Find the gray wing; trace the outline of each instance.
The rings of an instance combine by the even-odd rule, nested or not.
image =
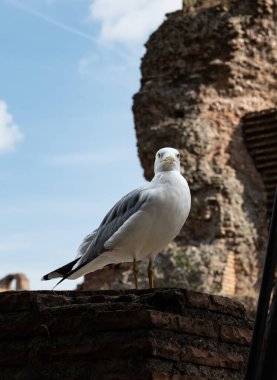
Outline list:
[[[104,246],[105,242],[133,215],[138,211],[147,200],[147,196],[143,196],[142,193],[143,188],[139,188],[129,193],[116,203],[114,207],[107,214],[98,228],[85,238],[78,251],[83,253],[85,249],[87,250],[83,254],[71,273],[99,256],[102,252],[107,251]]]
[[[76,258],[78,258],[84,255],[86,252],[89,246],[95,237],[97,232],[97,229],[91,233],[86,236],[80,246],[79,246]]]

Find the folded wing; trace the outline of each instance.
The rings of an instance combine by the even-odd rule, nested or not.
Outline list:
[[[86,236],[79,248],[76,259],[65,265],[43,276],[42,280],[47,280],[59,277],[63,277],[58,284],[65,279],[69,277],[74,273],[103,253],[107,251],[105,247],[105,242],[109,240],[128,219],[141,209],[141,208],[147,201],[147,195],[143,190],[145,188],[139,188],[129,193],[117,202],[113,208],[106,215],[98,228],[90,234]]]

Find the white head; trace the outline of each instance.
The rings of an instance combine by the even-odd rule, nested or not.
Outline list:
[[[159,172],[170,171],[176,171],[180,172],[180,153],[176,149],[168,147],[167,147],[160,149],[156,154],[154,168],[155,174]]]

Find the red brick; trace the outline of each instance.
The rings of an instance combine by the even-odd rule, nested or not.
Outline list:
[[[105,373],[99,375],[98,378],[100,380],[152,380],[153,378],[151,373],[147,372],[148,373],[142,372],[140,373],[115,373],[111,374]]]
[[[194,330],[193,334],[200,336],[207,337],[217,337],[217,333],[216,332],[212,321],[201,319],[195,319]]]
[[[185,348],[185,361],[188,362],[202,365],[207,366],[223,368],[238,369],[242,369],[244,366],[244,360],[242,355],[224,352],[220,352],[208,351],[204,350],[194,347],[189,346]]]
[[[152,376],[152,380],[208,380],[207,378],[196,376],[187,375],[171,374],[153,374]]]
[[[86,361],[129,358],[138,356],[143,357],[157,357],[175,361],[180,361],[181,347],[177,344],[173,342],[163,341],[151,338],[128,339],[128,336],[124,336],[120,339],[118,338],[105,342],[93,340],[86,343],[63,344],[50,345],[48,344],[42,344],[37,351],[39,360],[42,362],[79,360]]]
[[[199,292],[191,291],[187,291],[186,293],[186,297],[188,305],[189,306],[196,308],[204,309],[208,309],[209,308],[210,300],[208,295]]]
[[[91,316],[85,315],[59,316],[55,316],[35,326],[32,324],[28,327],[33,329],[35,335],[62,335],[69,334],[73,331],[78,331],[79,334],[84,333],[89,334],[93,331],[113,331],[124,330],[157,328],[186,333],[201,336],[216,337],[217,335],[212,321],[198,318],[180,316],[163,312],[152,310],[122,310],[115,312],[101,312]]]
[[[93,329],[99,331],[106,330],[104,331],[113,330],[126,330],[138,328],[145,328],[153,326],[151,319],[151,311],[147,310],[120,310],[116,312],[111,311],[98,313],[93,318]]]
[[[191,291],[187,291],[186,295],[188,306],[201,309],[205,309],[218,312],[220,313],[227,314],[237,317],[245,318],[245,309],[242,304],[235,300],[220,296],[214,295],[209,295],[197,292]]]
[[[212,321],[197,318],[189,317],[183,317],[165,313],[151,312],[150,316],[154,327],[159,327],[161,328],[179,332],[182,332],[195,335],[211,337],[216,337],[217,335]]]
[[[249,329],[245,329],[232,326],[224,325],[223,324],[220,328],[220,337],[222,341],[229,343],[233,343],[242,345],[246,345],[248,346],[250,344],[252,335],[252,331]]]
[[[210,301],[209,310],[210,310],[225,314],[228,314],[236,317],[245,318],[245,308],[242,304],[235,300],[224,297],[214,295],[210,295],[209,297],[211,302]]]
[[[129,330],[141,328],[151,328],[153,324],[150,317],[152,312],[147,310],[120,310],[115,312],[110,311],[97,313],[96,315],[90,315],[87,313],[79,315],[59,315],[49,316],[49,311],[42,317],[40,322],[34,329],[34,334],[37,335],[59,335],[58,336],[70,334],[74,331],[78,331],[78,334],[91,334],[96,331],[112,331]]]
[[[106,373],[102,375],[100,375],[99,380],[208,380],[207,378],[195,376],[187,375],[170,374],[164,373],[152,373],[148,372],[136,373],[131,372],[133,373],[122,373],[108,374]]]
[[[19,311],[30,310],[33,308],[34,304],[34,293],[27,291],[22,291],[18,292],[14,291],[10,291],[8,292],[4,292],[0,293],[0,311],[9,312],[14,311],[18,312]]]
[[[125,329],[123,330],[138,328],[153,328],[153,327],[192,334],[202,336],[213,337],[217,336],[214,326],[212,321],[191,317],[185,317],[158,311],[148,310],[128,310],[126,311],[118,311],[117,313],[111,312],[105,312],[97,314],[93,319],[93,327],[97,330],[112,330]]]

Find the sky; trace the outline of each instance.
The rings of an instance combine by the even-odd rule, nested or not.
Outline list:
[[[0,0],[0,38],[1,44],[0,59],[1,63],[0,78],[0,278],[11,273],[26,273],[32,290],[53,288],[55,281],[40,282],[42,275],[74,259],[77,249],[85,235],[95,229],[109,210],[118,199],[145,182],[137,153],[133,117],[131,110],[133,96],[139,89],[141,58],[145,51],[144,44],[150,35],[164,20],[165,14],[181,8],[181,0]],[[56,290],[74,289],[78,283],[82,282],[82,278],[74,281],[64,281]]]

